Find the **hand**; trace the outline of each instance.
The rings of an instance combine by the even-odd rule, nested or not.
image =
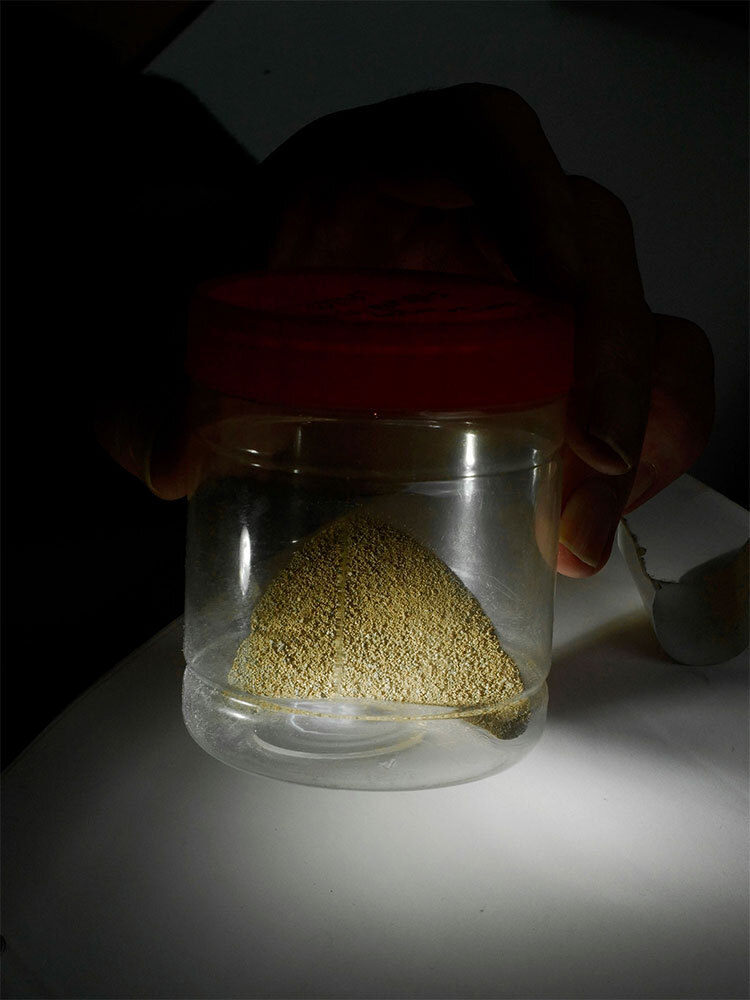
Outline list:
[[[607,563],[620,516],[644,502],[689,468],[705,447],[713,418],[713,358],[706,335],[690,321],[652,313],[645,302],[628,211],[618,198],[595,181],[563,173],[533,110],[513,91],[487,85],[474,84],[412,95],[330,115],[297,132],[260,166],[260,184],[272,212],[267,255],[268,267],[397,268],[472,275],[487,280],[519,280],[530,287],[568,299],[576,308],[576,372],[569,404],[564,455],[563,500],[558,569],[568,576],[590,576]],[[165,497],[184,493],[184,465],[173,443],[153,451],[150,476],[153,491]],[[142,478],[141,460],[124,460],[127,432],[115,457]]]
[[[713,360],[709,341],[697,325],[680,318],[653,314],[645,302],[628,211],[617,197],[591,179],[564,175],[533,110],[514,92],[487,85],[473,84],[405,97],[328,116],[301,130],[264,162],[260,168],[281,209],[269,260],[269,267],[383,267],[465,273],[488,280],[520,280],[531,287],[565,298],[576,304],[576,374],[568,409],[558,570],[569,576],[590,576],[606,564],[620,517],[650,498],[691,467],[705,446],[713,419]]]

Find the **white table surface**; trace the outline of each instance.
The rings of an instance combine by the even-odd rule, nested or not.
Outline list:
[[[331,791],[285,784],[243,774],[215,761],[190,740],[181,719],[181,622],[174,622],[119,665],[56,720],[4,775],[3,997],[88,998],[424,997],[429,998],[727,998],[748,996],[748,675],[746,654],[726,664],[701,670],[674,665],[661,653],[619,552],[602,574],[588,581],[559,580],[548,727],[538,747],[517,767],[489,779],[448,789],[398,793]],[[685,476],[661,497],[676,510],[700,495],[705,537],[733,522],[739,544],[747,535],[747,512]]]

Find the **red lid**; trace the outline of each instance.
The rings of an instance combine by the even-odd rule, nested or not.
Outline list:
[[[484,283],[470,278],[415,271],[306,271],[257,272],[210,281],[199,287],[191,304],[186,365],[189,376],[212,389],[256,402],[317,409],[406,412],[491,409],[529,405],[554,399],[568,392],[573,374],[573,317],[571,308],[532,294],[516,285]]]

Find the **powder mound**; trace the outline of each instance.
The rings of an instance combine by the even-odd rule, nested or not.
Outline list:
[[[494,627],[471,592],[433,552],[402,531],[360,514],[335,520],[304,542],[262,595],[251,618],[249,635],[241,644],[229,676],[229,682],[246,691],[275,698],[320,699],[339,697],[439,706],[477,706],[517,698],[524,690],[517,666],[501,646]],[[474,717],[474,721],[499,737],[515,735],[524,728],[529,706],[520,701],[489,716]]]

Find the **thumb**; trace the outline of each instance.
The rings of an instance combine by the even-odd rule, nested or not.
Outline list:
[[[95,435],[100,445],[121,467],[141,481],[159,499],[172,500],[184,497],[189,491],[188,431],[183,398],[171,395],[160,399],[135,399],[111,401],[100,407],[94,422]]]

